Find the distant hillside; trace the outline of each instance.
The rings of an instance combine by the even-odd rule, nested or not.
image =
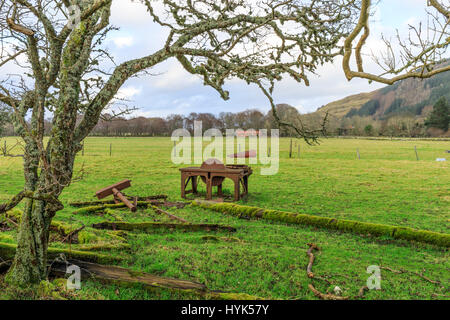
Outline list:
[[[374,92],[364,93],[349,96],[345,98],[328,104],[320,108],[318,111],[324,112],[328,112],[331,114],[340,118],[345,117],[352,109],[356,109],[356,110],[360,109],[362,105],[363,105],[373,98],[376,92],[375,90]]]
[[[347,97],[341,100],[329,103],[318,110],[322,112],[327,111],[332,115],[341,118],[356,116],[366,117],[370,116],[376,119],[385,119],[395,115],[399,115],[406,114],[415,116],[419,118],[424,118],[429,112],[434,104],[440,97],[445,96],[450,102],[450,72],[445,72],[428,79],[407,79],[397,83],[369,93],[363,93]]]

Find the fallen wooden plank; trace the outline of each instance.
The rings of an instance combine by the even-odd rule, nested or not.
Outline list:
[[[107,209],[113,209],[126,208],[126,205],[123,203],[119,203],[117,204],[105,204],[93,206],[84,207],[72,212],[72,214],[88,214],[93,213]],[[146,201],[138,201],[137,203],[137,207],[142,207],[147,208],[147,206],[153,203]]]
[[[210,290],[204,284],[193,281],[157,276],[147,273],[132,270],[120,267],[101,265],[72,259],[66,262],[57,262],[52,265],[51,272],[51,276],[66,276],[67,265],[75,265],[80,267],[82,280],[92,279],[107,283],[124,286],[125,285],[140,285],[147,289],[161,289],[178,290],[191,292],[210,299],[225,300],[262,300],[262,298],[243,293],[234,293]]]
[[[52,275],[62,276],[66,275],[66,269],[68,265],[73,265],[78,266],[81,270],[81,275],[82,279],[92,279],[92,278],[111,283],[119,283],[141,284],[148,287],[164,288],[182,290],[206,291],[207,287],[203,284],[191,281],[157,276],[147,273],[135,271],[121,267],[102,265],[78,260],[72,259],[67,262],[69,263],[59,262],[53,263],[51,271]]]
[[[112,185],[104,188],[96,192],[95,196],[96,195],[98,199],[102,199],[108,196],[113,195],[113,189],[115,189],[119,191],[127,188],[131,187],[131,180],[127,179]]]
[[[155,223],[151,222],[137,223],[113,222],[103,222],[101,223],[93,224],[92,227],[98,229],[117,230],[134,231],[132,230],[140,231],[144,231],[156,229],[174,229],[192,231],[224,231],[235,232],[236,228],[230,226],[226,226],[215,224],[187,224]]]
[[[144,196],[137,196],[135,197],[130,195],[126,195],[124,192],[123,194],[130,199],[138,198],[137,199],[137,201],[150,201],[163,199],[164,200],[168,198],[168,196],[166,195],[162,195]]]
[[[182,218],[176,216],[168,212],[157,207],[153,205],[151,207],[154,211],[158,213],[167,215],[170,219],[179,221],[183,223],[188,223],[188,221]]]

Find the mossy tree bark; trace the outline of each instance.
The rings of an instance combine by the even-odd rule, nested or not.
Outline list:
[[[40,281],[46,277],[47,252],[48,238],[48,220],[45,216],[44,202],[27,199],[26,206],[21,221],[18,237],[18,245],[14,262],[7,276],[7,280],[12,283],[19,284],[35,283]]]

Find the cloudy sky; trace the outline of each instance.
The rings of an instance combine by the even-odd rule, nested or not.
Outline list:
[[[239,111],[250,108],[255,108],[265,112],[269,109],[268,101],[256,87],[237,80],[229,82],[225,89],[230,90],[230,100],[224,102],[214,89],[203,86],[201,79],[184,71],[175,60],[169,60],[150,71],[156,76],[147,76],[127,81],[119,93],[121,97],[132,100],[132,104],[140,108],[135,115],[152,116],[166,116],[173,113],[186,114],[193,112],[209,112],[217,114],[223,111]],[[336,60],[334,64],[325,65],[318,70],[318,76],[310,75],[311,85],[307,87],[287,79],[277,84],[274,96],[276,103],[289,103],[303,113],[312,112],[322,105],[349,95],[378,89],[382,86],[378,84],[370,84],[365,80],[355,79],[348,83],[340,67],[340,60]],[[121,29],[110,33],[106,46],[119,62],[145,55],[161,48],[165,41],[167,34],[166,30],[153,23],[144,7],[138,3],[127,0],[114,1],[112,23]],[[380,48],[380,34],[393,35],[397,27],[401,32],[406,32],[409,24],[425,19],[426,0],[382,0],[372,21],[372,38],[368,45],[375,50]]]

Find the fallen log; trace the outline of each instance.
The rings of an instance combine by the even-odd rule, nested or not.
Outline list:
[[[101,244],[85,245],[78,247],[77,246],[77,250],[86,251],[101,251],[122,250],[129,250],[131,249],[131,245],[127,243],[118,243],[116,244]]]
[[[83,280],[89,279],[93,278],[107,283],[124,284],[140,284],[146,287],[174,289],[181,290],[193,290],[201,292],[207,292],[207,287],[203,284],[190,281],[157,276],[120,267],[103,265],[78,260],[70,259],[67,263],[61,262],[56,262],[52,264],[51,270],[51,274],[57,276],[62,276],[66,275],[66,269],[68,265],[75,265],[81,268],[81,276]]]
[[[104,283],[120,285],[121,286],[128,286],[139,285],[151,290],[158,289],[165,289],[191,292],[210,299],[225,300],[262,300],[262,298],[243,293],[232,293],[219,291],[209,290],[206,285],[193,281],[157,276],[147,273],[132,270],[120,267],[103,265],[76,260],[71,259],[66,262],[54,262],[51,267],[50,275],[60,277],[66,275],[67,266],[74,265],[80,267],[82,280],[87,280],[92,279],[100,281]]]
[[[146,201],[157,200],[164,199],[164,200],[168,198],[168,196],[167,195],[163,195],[145,196],[135,196],[127,195],[124,193],[123,193],[128,199],[133,200],[136,198],[138,202],[139,201]]]
[[[216,224],[181,224],[159,223],[148,222],[140,223],[111,222],[103,222],[101,223],[93,224],[92,227],[96,229],[118,230],[133,231],[148,231],[156,229],[174,229],[192,231],[224,231],[235,232],[236,228],[229,226],[224,226]]]
[[[182,218],[176,216],[168,212],[157,207],[153,205],[151,207],[154,211],[158,213],[167,215],[170,219],[179,221],[183,223],[188,223],[188,221]]]
[[[88,214],[93,213],[107,209],[113,209],[126,208],[126,205],[122,203],[117,204],[113,203],[115,204],[105,204],[94,206],[85,207],[78,210],[73,211],[72,214]],[[146,201],[138,201],[136,205],[138,206],[136,207],[142,207],[146,208],[153,203]]]
[[[95,201],[76,202],[69,202],[69,206],[76,207],[80,207],[95,206],[109,204],[115,204],[115,201],[113,200],[97,200]]]
[[[72,250],[59,248],[54,248],[50,247],[48,250],[48,259],[50,260],[55,259],[61,256],[61,254],[68,258],[82,259],[83,260],[96,263],[120,263],[124,259],[120,257],[114,257],[93,252],[88,252],[76,250]],[[17,246],[16,244],[6,243],[0,243],[0,258],[4,260],[9,260],[14,258]]]
[[[252,218],[257,218],[291,224],[304,225],[362,235],[368,235],[378,237],[386,236],[395,239],[422,242],[444,247],[450,247],[450,234],[441,233],[432,231],[412,229],[414,228],[371,223],[333,218],[306,214],[282,211],[240,205],[229,203],[218,203],[210,201],[196,200],[191,203],[192,205],[239,217],[246,216]]]

